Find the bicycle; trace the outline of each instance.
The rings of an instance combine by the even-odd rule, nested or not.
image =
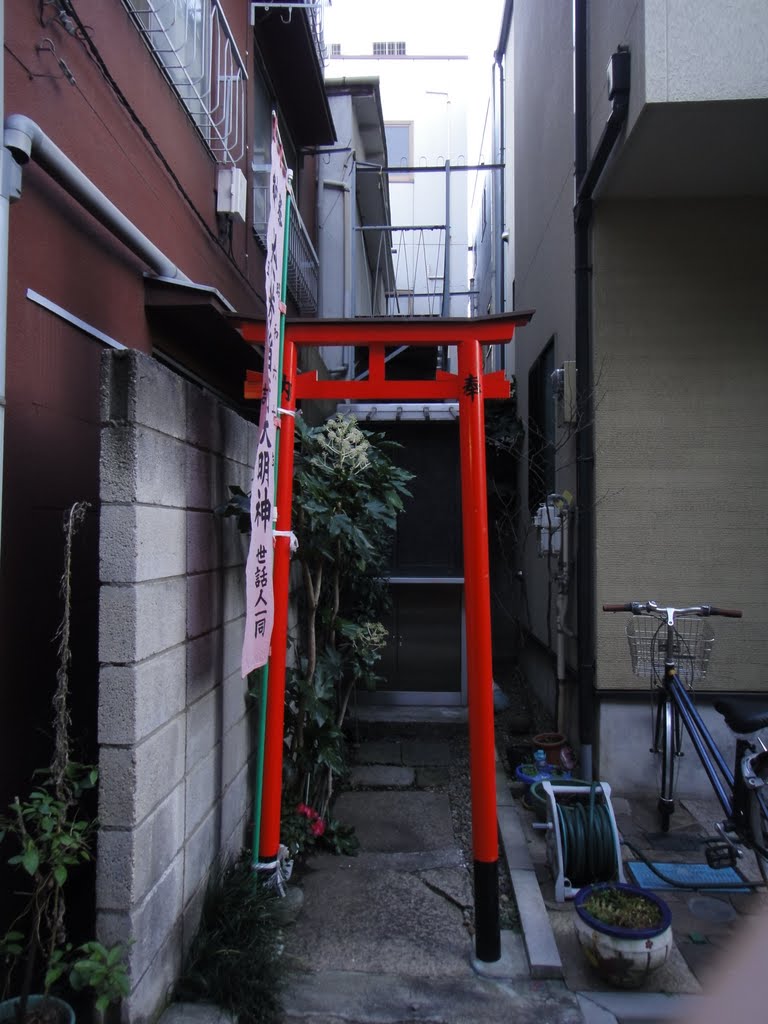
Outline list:
[[[674,809],[675,759],[682,756],[683,729],[687,732],[726,817],[714,826],[719,838],[707,840],[706,859],[711,868],[733,867],[742,853],[740,844],[753,851],[763,880],[768,885],[768,776],[768,748],[757,733],[768,725],[768,695],[737,696],[720,699],[713,704],[737,739],[733,770],[728,764],[689,695],[695,682],[705,678],[715,634],[701,620],[713,616],[740,618],[743,612],[706,605],[681,608],[659,606],[655,601],[602,605],[603,611],[632,613],[626,629],[634,675],[650,679],[655,695],[655,720],[652,752],[661,756],[661,769],[658,808],[662,832],[667,832]]]

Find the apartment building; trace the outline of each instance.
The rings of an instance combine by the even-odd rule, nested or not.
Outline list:
[[[496,159],[505,163],[504,189],[494,195],[494,232],[477,286],[504,295],[504,308],[535,308],[532,324],[515,338],[513,371],[525,444],[519,463],[518,575],[509,575],[506,593],[525,635],[524,661],[527,676],[580,753],[582,770],[608,780],[622,791],[643,791],[656,777],[650,746],[649,681],[632,675],[622,617],[601,614],[602,603],[653,599],[672,604],[713,604],[744,609],[743,620],[714,620],[717,637],[709,673],[697,686],[699,707],[719,739],[726,730],[711,705],[718,692],[763,691],[768,667],[765,502],[768,426],[763,398],[768,371],[764,348],[768,321],[763,244],[768,214],[768,80],[764,58],[768,37],[768,10],[760,2],[687,4],[678,0],[556,3],[506,2],[496,52]],[[707,784],[691,756],[680,760],[680,792],[700,793]],[[570,557],[562,560],[562,530],[568,531]]]

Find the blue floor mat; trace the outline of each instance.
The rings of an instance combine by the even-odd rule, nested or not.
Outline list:
[[[710,868],[708,864],[694,863],[682,863],[654,862],[654,866],[666,876],[676,881],[678,885],[673,885],[659,878],[648,865],[641,861],[629,861],[626,865],[630,870],[636,884],[641,887],[656,890],[667,890],[678,889],[682,886],[698,886],[704,884],[715,884],[727,887],[721,891],[738,892],[750,892],[749,888],[741,884],[743,879],[736,870],[730,867],[719,869]]]

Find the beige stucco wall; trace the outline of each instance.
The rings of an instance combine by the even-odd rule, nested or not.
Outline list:
[[[744,620],[714,620],[718,646],[706,688],[765,689],[768,678],[768,299],[764,240],[768,226],[768,200],[739,200],[614,202],[597,207],[594,236],[594,325],[595,369],[599,375],[596,416],[596,459],[597,603],[653,598],[672,603],[708,603],[744,608]],[[643,685],[631,675],[623,632],[625,616],[598,615],[598,686],[603,689]]]
[[[645,82],[647,102],[668,102],[745,99],[768,96],[768,64],[764,58],[768,48],[768,7],[764,0],[644,0],[645,40]]]

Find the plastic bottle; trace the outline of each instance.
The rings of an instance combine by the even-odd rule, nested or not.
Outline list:
[[[545,751],[541,749],[534,751],[534,764],[538,772],[546,771],[547,767],[547,760]]]

